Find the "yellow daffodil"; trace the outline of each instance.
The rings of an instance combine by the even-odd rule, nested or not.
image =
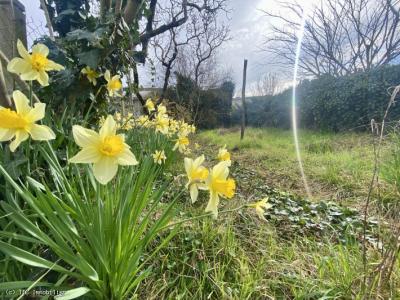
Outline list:
[[[268,203],[268,198],[265,198],[261,200],[254,203],[249,204],[248,206],[254,208],[259,218],[265,220],[265,216],[266,210],[267,210],[272,207],[272,205]]]
[[[178,122],[176,120],[172,119],[170,119],[169,124],[169,132],[171,135],[175,134],[178,130]]]
[[[165,106],[161,104],[157,106],[157,113],[160,114],[166,114],[167,110]]]
[[[169,119],[167,115],[158,113],[154,121],[155,122],[156,132],[159,132],[163,134],[168,134],[169,126]]]
[[[151,123],[149,117],[147,115],[143,115],[138,118],[137,118],[136,122],[139,126],[143,127],[147,127],[150,126]]]
[[[155,163],[160,164],[160,166],[163,162],[164,163],[167,158],[165,154],[164,150],[160,151],[156,150],[154,154],[152,155]]]
[[[89,82],[93,84],[95,87],[97,84],[97,78],[101,75],[95,71],[88,66],[87,66],[81,70],[81,73],[85,75]]]
[[[203,155],[194,160],[189,158],[184,158],[184,164],[188,179],[186,186],[189,189],[192,202],[193,204],[197,200],[198,196],[198,189],[207,189],[204,182],[208,178],[209,172],[202,164],[205,159]]]
[[[33,46],[31,55],[20,40],[17,40],[17,46],[18,52],[21,58],[13,58],[9,63],[7,67],[7,71],[20,75],[22,80],[30,81],[37,80],[41,86],[48,86],[49,78],[47,72],[50,71],[59,71],[64,69],[64,67],[52,61],[47,58],[49,51],[48,47],[42,44],[37,44]]]
[[[196,131],[196,129],[195,125],[191,124],[193,125],[189,125],[191,133],[193,133],[193,135]]]
[[[188,138],[185,136],[179,136],[173,149],[175,151],[177,149],[180,151],[178,152],[184,153],[187,149],[187,147],[189,144],[190,143]]]
[[[220,148],[218,152],[218,156],[217,156],[220,161],[224,161],[231,162],[231,158],[230,154],[226,148],[226,145],[223,146],[225,147]]]
[[[107,70],[104,74],[104,78],[106,79],[107,83],[106,87],[108,91],[110,97],[116,96],[121,97],[121,93],[120,95],[118,91],[121,90],[122,86],[122,83],[119,75],[114,75],[112,78],[109,70]]]
[[[6,108],[0,107],[0,142],[8,141],[16,137],[10,144],[10,149],[13,153],[20,144],[31,136],[32,139],[42,141],[54,139],[56,137],[53,131],[47,126],[35,124],[38,121],[44,118],[46,104],[42,103],[36,103],[33,108],[29,105],[29,101],[23,93],[17,90],[13,92],[13,100],[15,104],[16,111]]]
[[[77,125],[73,126],[73,134],[75,142],[82,148],[80,152],[70,159],[69,162],[74,163],[88,163],[93,164],[93,172],[96,179],[102,184],[107,184],[116,175],[119,165],[125,166],[138,164],[134,154],[130,151],[130,147],[124,142],[124,135],[116,135],[117,124],[111,115],[109,115],[98,133],[94,131]]]
[[[148,99],[147,100],[145,104],[145,108],[146,107],[149,113],[152,113],[150,112],[155,111],[155,106],[152,100],[150,98]]]
[[[229,165],[230,165],[227,161],[223,161],[214,166],[206,180],[206,184],[210,193],[210,198],[208,204],[206,208],[206,212],[212,212],[214,217],[216,219],[218,215],[218,211],[219,197],[221,196],[229,199],[233,197],[235,193],[236,186],[235,182],[232,178],[228,178],[229,172]]]

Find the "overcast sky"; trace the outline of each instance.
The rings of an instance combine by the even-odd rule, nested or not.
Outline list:
[[[248,76],[249,88],[259,78],[265,73],[272,72],[281,72],[269,65],[267,55],[259,50],[270,27],[269,19],[263,15],[262,10],[272,10],[276,12],[279,9],[278,0],[229,0],[229,4],[231,12],[230,16],[231,40],[227,42],[219,52],[217,60],[221,67],[227,70],[232,70],[232,76],[238,89],[241,85],[241,81],[243,66],[243,59],[248,58]],[[19,0],[26,6],[28,39],[30,43],[39,36],[46,33],[44,13],[39,9],[40,4],[38,0]],[[312,2],[319,0],[299,0],[298,2],[306,7],[310,6]]]

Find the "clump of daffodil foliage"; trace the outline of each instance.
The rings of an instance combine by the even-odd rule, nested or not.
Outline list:
[[[196,202],[200,191],[209,194],[203,217],[217,218],[220,199],[234,199],[237,182],[230,176],[231,156],[225,147],[220,149],[217,155],[219,161],[211,167],[204,166],[205,156],[191,157],[191,137],[195,132],[195,126],[169,116],[166,106],[162,104],[156,105],[152,99],[148,99],[145,106],[149,114],[134,117],[134,113],[103,115],[98,124],[89,124],[87,118],[76,117],[68,129],[42,102],[35,103],[31,84],[30,97],[17,90],[13,94],[13,107],[8,108],[0,107],[0,141],[5,143],[0,145],[4,153],[10,151],[9,160],[23,156],[28,163],[24,172],[18,177],[12,176],[2,160],[0,167],[0,172],[7,183],[5,201],[0,202],[2,214],[13,226],[5,226],[0,232],[0,251],[8,257],[28,267],[23,272],[38,268],[49,270],[36,281],[26,281],[33,276],[27,274],[17,282],[3,283],[4,287],[28,288],[37,285],[53,286],[59,290],[65,290],[65,299],[72,299],[84,295],[98,299],[127,299],[133,297],[141,281],[152,272],[152,259],[178,232],[181,224],[190,220],[173,220],[176,213],[175,203],[185,189],[189,191],[191,202]],[[51,72],[59,72],[64,67],[46,58],[50,50],[43,44],[34,45],[30,54],[19,41],[17,45],[20,56],[11,60],[7,70],[19,75],[23,81],[36,81],[42,86],[51,85]],[[108,70],[104,72],[85,66],[80,73],[92,85],[107,91],[108,97],[123,97],[121,78]],[[186,173],[168,179],[164,175],[164,170],[175,158],[184,168]],[[180,185],[169,202],[162,201],[170,182],[186,176],[186,182]],[[252,206],[258,214],[268,205],[261,201]],[[50,281],[46,276],[50,269],[53,274]],[[46,162],[38,167],[39,158]],[[39,171],[44,176],[35,176]],[[104,76],[103,84],[98,80]],[[65,145],[65,149],[60,149],[60,145]]]

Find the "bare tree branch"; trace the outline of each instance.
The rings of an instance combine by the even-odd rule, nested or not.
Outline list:
[[[302,47],[302,55],[299,65],[305,75],[320,76],[324,74],[338,76],[356,72],[361,70],[365,71],[375,67],[389,63],[400,57],[400,9],[390,0],[324,0],[314,7],[313,12],[306,21]],[[270,18],[284,24],[280,26],[272,25],[272,34],[268,36],[263,47],[265,51],[273,55],[274,60],[280,63],[293,65],[295,57],[294,49],[297,43],[297,37],[296,33],[299,29],[299,22],[296,18],[301,18],[303,14],[302,7],[296,2],[281,2],[282,7],[286,9],[287,13],[277,14],[268,11],[264,12]],[[291,19],[290,14],[296,17]]]

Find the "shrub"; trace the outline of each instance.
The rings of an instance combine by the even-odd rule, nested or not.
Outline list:
[[[300,83],[297,89],[297,106],[299,123],[300,127],[327,131],[364,130],[370,129],[370,119],[381,120],[389,100],[388,89],[400,82],[400,66],[383,66],[367,72],[358,73],[337,78],[326,76],[313,80],[306,80]],[[288,89],[278,95],[249,98],[247,106],[249,125],[256,126],[268,126],[289,129],[291,125],[292,90]],[[400,116],[400,109],[397,105],[390,110],[388,120],[397,120]],[[240,119],[240,106],[233,114],[234,123],[238,123]]]

